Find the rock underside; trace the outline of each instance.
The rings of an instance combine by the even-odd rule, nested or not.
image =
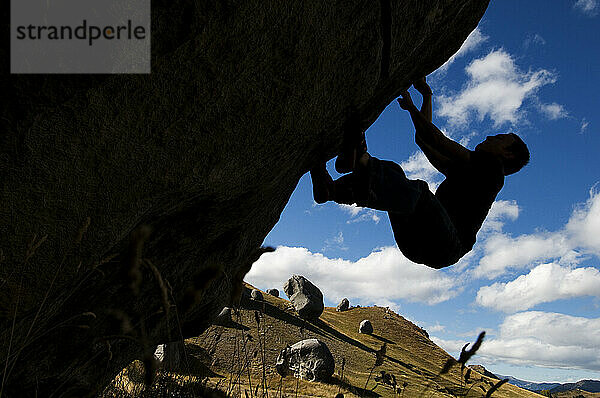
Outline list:
[[[477,24],[487,6],[487,0],[334,1],[324,2],[153,0],[152,5],[152,73],[148,75],[8,75],[8,62],[3,63],[0,129],[0,335],[0,362],[6,365],[5,396],[92,396],[133,359],[151,359],[157,345],[200,334],[226,305],[238,299],[244,276],[261,253],[260,244],[278,219],[300,177],[319,162],[332,158],[339,151],[345,121],[351,118],[366,129],[384,109],[413,80],[438,68],[454,53]],[[2,30],[8,38],[9,7],[3,7]],[[0,55],[8,60],[8,46],[1,47]]]

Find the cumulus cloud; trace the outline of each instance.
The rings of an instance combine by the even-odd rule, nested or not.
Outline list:
[[[457,52],[449,58],[447,62],[437,69],[437,72],[444,72],[453,64],[455,60],[473,51],[479,47],[481,43],[485,42],[488,38],[488,36],[484,35],[478,27],[471,32],[465,41]]]
[[[585,15],[592,17],[597,15],[598,13],[598,1],[596,0],[577,0],[574,5],[573,7]]]
[[[575,368],[592,370],[596,371],[600,370],[600,356],[598,356],[598,347],[600,347],[600,318],[593,319],[546,312],[530,311],[507,316],[501,325],[499,336],[493,339],[485,340],[481,348],[481,354],[515,364],[565,368]]]
[[[539,104],[539,108],[542,113],[551,120],[556,120],[562,118],[568,117],[568,113],[561,104],[553,103],[550,104]]]
[[[506,123],[514,124],[524,118],[520,109],[526,99],[534,97],[537,90],[542,86],[556,82],[556,77],[552,72],[542,69],[534,71],[522,72],[517,66],[512,56],[502,49],[491,51],[488,55],[471,62],[465,70],[470,79],[456,95],[439,97],[440,107],[438,114],[448,119],[451,125],[464,126],[474,117],[481,121],[488,116],[496,127]]]
[[[396,247],[381,248],[354,262],[339,258],[335,259],[328,258],[319,253],[313,253],[302,247],[278,247],[274,252],[263,254],[259,260],[255,262],[246,277],[247,281],[256,286],[265,288],[280,286],[293,274],[303,275],[321,289],[327,300],[336,302],[345,297],[359,301],[363,305],[376,304],[386,306],[400,299],[435,304],[445,301],[457,295],[461,289],[456,279],[444,273],[425,266],[416,264],[405,258]]]
[[[444,177],[438,170],[433,167],[422,151],[417,151],[410,156],[408,160],[404,161],[400,165],[406,174],[407,178],[412,179],[418,179],[426,181],[429,185],[430,190],[435,191],[442,181]]]
[[[338,204],[339,208],[350,215],[351,219],[347,221],[348,225],[350,223],[369,221],[375,222],[376,224],[380,222],[380,217],[375,210],[367,208],[357,206],[356,204],[349,205],[345,204]]]
[[[562,265],[576,265],[585,254],[600,255],[600,193],[592,189],[588,200],[576,207],[565,227],[557,231],[549,232],[539,232],[512,237],[501,232],[493,233],[485,239],[482,246],[483,254],[473,272],[473,276],[491,279],[495,278],[510,270],[530,268],[545,262],[557,262]]]
[[[432,341],[452,356],[458,358],[462,348],[468,341],[459,340],[445,339],[440,338],[435,336],[430,336],[431,341]]]
[[[593,267],[581,268],[564,267],[554,262],[537,266],[527,274],[523,275],[508,283],[498,283],[480,288],[475,301],[482,306],[505,312],[515,312],[529,309],[541,303],[582,296],[593,296],[600,297],[600,271]]]
[[[594,186],[589,193],[589,198],[584,204],[577,206],[567,224],[566,230],[575,244],[581,246],[589,252],[600,256],[600,192],[596,192]]]
[[[556,258],[572,259],[576,254],[572,250],[566,236],[560,233],[538,233],[529,235],[525,234],[514,238],[504,234],[495,234],[491,236],[485,241],[483,246],[484,254],[479,263],[473,271],[474,277],[484,277],[491,279],[498,277],[510,269],[521,269],[527,267],[533,263],[547,261]]]
[[[490,337],[493,333],[489,331],[487,336],[477,354],[478,362],[485,363],[493,363],[501,361],[516,365],[520,365],[569,369],[575,368],[596,371],[600,370],[600,358],[597,351],[600,346],[600,318],[593,319],[546,312],[530,311],[514,314],[506,317],[500,327],[498,335]],[[452,355],[457,356],[464,345],[467,341],[459,340],[443,339],[432,336],[432,341]]]
[[[513,221],[517,219],[519,215],[520,209],[515,200],[498,200],[493,203],[488,215],[481,228],[481,233],[485,233],[490,231],[501,232],[506,220],[510,220]]]

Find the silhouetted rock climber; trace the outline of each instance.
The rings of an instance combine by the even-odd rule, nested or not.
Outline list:
[[[335,164],[336,170],[341,173],[350,173],[334,181],[328,173],[324,163],[311,171],[314,199],[318,204],[331,200],[343,204],[354,204],[388,212],[395,239],[399,248],[408,259],[435,268],[441,268],[454,264],[472,249],[478,232],[504,182],[504,176],[515,173],[529,162],[529,153],[526,144],[514,133],[489,136],[472,151],[445,136],[432,122],[432,92],[424,77],[413,84],[423,97],[423,104],[420,111],[416,108],[408,92],[404,91],[398,101],[401,107],[409,112],[416,130],[415,140],[433,166],[446,177],[435,193],[431,193],[425,181],[408,179],[400,166],[393,162],[378,159],[368,154],[364,133],[356,126],[347,126],[342,150]]]

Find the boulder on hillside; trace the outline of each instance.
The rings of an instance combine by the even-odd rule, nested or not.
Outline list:
[[[374,330],[372,325],[370,321],[368,320],[364,320],[360,323],[359,328],[359,333],[364,334],[372,334]]]
[[[313,381],[327,381],[333,375],[335,368],[335,361],[329,349],[325,343],[316,339],[305,339],[283,349],[277,358],[276,369],[279,374],[284,377],[291,372],[294,376],[304,380]]]
[[[349,301],[347,298],[343,298],[336,308],[336,311],[340,312],[347,311],[349,308]]]
[[[254,300],[258,301],[262,301],[263,299],[263,297],[262,292],[256,289],[253,289],[251,292],[251,298]]]
[[[273,289],[268,289],[267,288],[266,293],[275,297],[279,297],[279,290],[275,288],[271,288]]]
[[[218,315],[213,324],[223,326],[227,326],[231,325],[233,321],[232,318],[232,309],[229,307],[224,307]]]
[[[304,277],[300,275],[293,275],[285,284],[283,287],[284,292],[290,299],[295,309],[300,317],[309,320],[318,319],[324,309],[323,296],[321,292],[317,287]]]

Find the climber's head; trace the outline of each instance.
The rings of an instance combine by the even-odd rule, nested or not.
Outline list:
[[[509,175],[517,172],[529,162],[530,154],[526,144],[522,140],[520,137],[513,133],[501,134],[486,137],[486,139],[476,146],[475,150],[481,152],[486,152],[494,155],[501,159],[504,167],[504,174]]]

